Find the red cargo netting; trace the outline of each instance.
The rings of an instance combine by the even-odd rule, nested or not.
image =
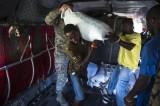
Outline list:
[[[48,26],[44,25],[40,26],[35,26],[31,25],[33,26],[21,26],[20,29],[20,37],[16,37],[13,33],[13,35],[9,35],[9,26],[0,26],[0,106],[2,105],[10,99],[11,99],[26,88],[30,86],[39,80],[44,79],[51,73],[53,72],[54,64],[54,31],[52,26]]]

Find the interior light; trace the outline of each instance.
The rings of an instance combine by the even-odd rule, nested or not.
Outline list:
[[[134,27],[134,32],[141,33],[143,28],[142,22],[138,19],[133,19]]]

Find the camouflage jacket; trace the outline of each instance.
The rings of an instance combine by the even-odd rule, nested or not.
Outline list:
[[[54,25],[55,31],[55,54],[57,55],[61,55],[61,52],[62,54],[65,47],[65,45],[66,45],[68,41],[66,37],[65,38],[63,30],[64,26],[64,22],[61,20],[60,19],[59,24],[56,24],[57,18],[60,14],[58,9],[54,9],[56,10],[53,10],[50,12],[49,13],[45,18],[45,22],[49,25]]]
[[[160,69],[157,74],[157,77],[156,78],[153,86],[151,95],[150,100],[150,105],[153,106],[160,106]]]

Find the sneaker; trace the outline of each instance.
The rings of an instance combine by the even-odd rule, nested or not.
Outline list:
[[[57,93],[57,99],[56,97],[57,102],[59,102],[61,106],[69,106],[68,102],[67,102],[63,96],[62,92],[61,94],[60,92],[58,95]]]
[[[102,97],[102,101],[104,104],[108,104],[112,102],[112,99],[111,95],[109,95],[105,89],[100,89],[100,90]]]
[[[102,101],[104,104],[108,104],[112,102],[112,98],[108,95],[102,95]]]

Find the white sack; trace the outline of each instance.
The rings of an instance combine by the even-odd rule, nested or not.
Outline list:
[[[88,83],[89,86],[94,87],[92,86],[99,87],[100,89],[100,84],[103,83],[105,83],[109,80],[110,76],[110,72],[106,72],[105,74],[105,69],[102,67],[101,67],[98,73],[89,80]]]
[[[103,22],[88,16],[80,12],[73,12],[69,9],[64,12],[66,13],[61,14],[61,18],[65,19],[64,20],[65,25],[69,24],[73,24],[78,26],[82,36],[82,38],[88,41],[100,40],[102,41],[106,40],[105,36],[108,35],[108,32],[112,32],[112,30],[108,25]]]

